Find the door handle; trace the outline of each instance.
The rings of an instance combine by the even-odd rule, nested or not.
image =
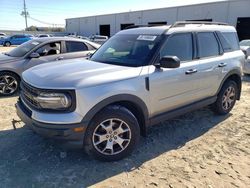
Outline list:
[[[63,57],[58,57],[57,56],[56,61],[63,60],[65,58]]]
[[[196,70],[198,69],[191,69],[185,72],[187,74],[193,74],[199,71]]]
[[[227,66],[227,63],[221,63],[217,66],[219,67],[223,67]]]

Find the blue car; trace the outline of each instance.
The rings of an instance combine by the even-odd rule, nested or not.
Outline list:
[[[15,45],[19,45],[32,39],[33,37],[32,35],[24,34],[16,34],[18,35],[13,35],[5,38],[1,40],[1,44],[8,47],[8,46]]]

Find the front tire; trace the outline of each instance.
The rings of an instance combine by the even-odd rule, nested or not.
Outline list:
[[[129,155],[133,150],[137,144],[139,140],[140,134],[140,130],[138,122],[134,115],[126,108],[118,105],[110,106],[105,108],[94,117],[87,129],[85,135],[84,144],[84,148],[86,152],[95,158],[102,161],[114,161],[119,160]]]
[[[229,113],[232,109],[234,106],[236,102],[237,97],[239,94],[239,90],[235,81],[230,80],[225,83],[224,84],[221,89],[217,97],[217,101],[212,105],[212,108],[215,113],[219,115],[225,115]]]
[[[8,41],[4,43],[4,46],[9,47],[11,46],[11,43]]]
[[[0,72],[0,96],[10,96],[16,94],[19,89],[20,80],[18,76],[13,73],[7,72]]]

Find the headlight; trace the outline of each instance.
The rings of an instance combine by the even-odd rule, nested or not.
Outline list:
[[[41,93],[36,98],[36,100],[43,109],[61,110],[68,109],[72,104],[72,99],[70,95],[62,93],[43,93],[45,92]]]

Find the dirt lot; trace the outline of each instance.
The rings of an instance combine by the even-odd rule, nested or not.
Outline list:
[[[15,48],[15,47],[10,46],[12,47],[6,47],[0,46],[0,52],[6,52]]]
[[[216,116],[207,108],[196,111],[154,127],[150,130],[147,138],[142,138],[138,149],[129,157],[119,162],[105,163],[96,161],[85,155],[81,150],[73,149],[68,149],[53,141],[42,138],[32,132],[21,123],[16,123],[16,130],[11,123],[19,120],[15,113],[14,105],[18,97],[4,98],[0,98],[0,187],[73,187],[77,188],[90,186],[97,187],[210,187],[250,187],[250,77],[244,77],[242,97],[241,101],[237,103],[233,111],[227,116]]]

